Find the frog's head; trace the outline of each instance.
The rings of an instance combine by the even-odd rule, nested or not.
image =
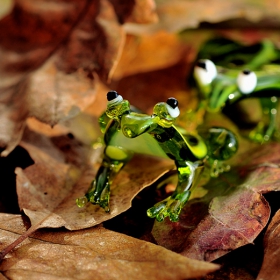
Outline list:
[[[217,69],[215,65],[211,60],[207,59],[201,59],[199,60],[198,60],[194,68],[194,77],[198,86],[200,90],[204,96],[204,98],[207,98],[211,89],[211,84],[216,77],[217,75]]]
[[[208,108],[211,111],[216,111],[221,109],[228,101],[233,102],[241,98],[249,95],[256,90],[257,84],[258,86],[258,81],[256,73],[247,69],[240,71],[241,70],[222,68],[224,67],[216,67],[212,61],[208,60],[199,60],[194,70],[194,76],[196,80],[199,91],[203,94],[203,98],[207,100]]]
[[[107,99],[108,101],[107,106],[106,113],[108,117],[116,120],[119,121],[122,115],[130,112],[130,104],[127,100],[123,100],[122,96],[120,95],[115,91],[109,91],[107,94]]]
[[[194,70],[194,76],[199,87],[206,87],[212,83],[212,81],[216,78],[217,74],[217,69],[215,65],[211,60],[205,59],[200,59],[196,64]]]
[[[155,116],[159,117],[159,120],[158,124],[163,127],[171,127],[180,113],[180,111],[178,107],[178,100],[172,97],[170,98],[168,98],[166,102],[162,102],[158,103],[154,106],[153,113]]]
[[[254,91],[257,85],[257,77],[256,73],[247,69],[240,71],[236,79],[236,83],[237,87],[241,94],[245,95],[250,94]]]

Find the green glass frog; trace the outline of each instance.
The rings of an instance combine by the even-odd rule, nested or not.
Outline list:
[[[224,171],[222,161],[227,160],[236,153],[238,146],[237,141],[233,133],[223,128],[210,128],[204,141],[199,135],[187,134],[184,130],[174,125],[174,123],[180,112],[178,106],[178,101],[174,98],[170,98],[165,102],[157,103],[154,107],[152,115],[145,114],[132,111],[130,105],[129,101],[123,99],[121,95],[114,91],[110,91],[107,95],[108,104],[106,112],[100,117],[99,122],[104,135],[105,148],[102,163],[92,184],[85,196],[77,199],[77,206],[82,207],[88,202],[99,205],[104,208],[106,212],[110,211],[109,206],[110,186],[114,178],[131,158],[135,152],[145,154],[152,155],[173,160],[176,166],[178,177],[178,181],[175,192],[171,196],[148,209],[147,214],[150,217],[162,221],[165,217],[169,217],[171,221],[178,221],[180,212],[190,197],[192,187],[194,186],[198,174],[201,170],[207,160],[213,166],[211,175],[215,176]]]
[[[214,62],[218,65],[226,68],[235,69],[241,69],[248,68],[251,70],[255,70],[267,64],[279,64],[280,55],[280,51],[271,40],[265,39],[253,44],[243,44],[237,41],[228,38],[222,37],[215,37],[206,41],[202,46],[199,51],[197,55],[197,60],[202,59],[208,59]]]
[[[250,46],[244,46],[228,39],[213,39],[206,43],[198,55],[198,60],[194,69],[194,77],[202,99],[201,107],[206,107],[206,110],[213,112],[223,111],[226,112],[229,106],[246,98],[258,98],[262,108],[264,118],[250,134],[251,139],[261,143],[269,140],[276,135],[277,129],[277,116],[278,98],[280,95],[280,66],[277,64],[280,57],[280,52],[270,41],[266,40]],[[264,123],[266,115],[268,118],[268,123]],[[202,54],[206,59],[200,59]]]

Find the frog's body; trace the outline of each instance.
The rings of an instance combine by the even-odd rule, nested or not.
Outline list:
[[[145,154],[168,158],[174,161],[178,172],[178,182],[175,193],[167,199],[157,204],[148,211],[148,215],[155,218],[160,221],[169,216],[171,221],[177,221],[181,210],[187,201],[190,195],[190,190],[194,183],[194,179],[197,174],[198,167],[202,167],[207,158],[212,163],[217,160],[225,160],[231,157],[237,151],[237,142],[233,134],[227,130],[222,128],[209,129],[208,138],[204,140],[198,135],[192,135],[188,134],[182,129],[173,124],[178,114],[178,110],[176,105],[174,111],[166,102],[158,103],[154,108],[154,114],[150,115],[133,112],[130,111],[130,106],[128,101],[121,99],[112,104],[109,103],[105,114],[101,115],[100,122],[101,128],[104,132],[104,139],[105,145],[103,160],[95,180],[93,181],[92,186],[85,197],[77,200],[77,205],[82,206],[88,201],[101,206],[107,211],[109,211],[109,203],[110,185],[114,177],[132,157],[135,152]]]
[[[202,59],[208,59],[212,61],[216,64],[222,67],[233,69],[237,69],[242,70],[245,68],[249,68],[250,70],[254,70],[258,69],[264,65],[271,64],[279,64],[280,60],[280,50],[269,40],[265,39],[258,42],[250,45],[246,44],[242,44],[236,41],[223,37],[217,37],[206,41],[200,49],[197,56],[197,60]]]
[[[202,100],[200,107],[212,112],[228,111],[228,106],[238,102],[243,99],[254,98],[259,98],[264,115],[268,116],[268,124],[264,121],[260,122],[256,128],[250,134],[250,138],[258,142],[262,142],[270,140],[277,130],[276,118],[277,116],[278,98],[280,95],[280,68],[276,63],[279,61],[280,53],[271,42],[266,40],[251,46],[244,46],[228,39],[220,39],[209,40],[202,48],[198,55],[198,62],[194,69],[194,75]],[[203,55],[205,59],[200,59]]]
[[[168,159],[168,157],[157,143],[155,139],[150,135],[145,133],[140,135],[136,138],[129,138],[124,135],[121,130],[118,129],[119,124],[113,120],[108,127],[104,134],[104,141],[106,145],[106,149],[105,151],[106,155],[117,160],[121,160],[126,157],[130,157],[130,154],[136,153],[140,153],[139,148],[141,146],[141,154],[155,156]],[[125,150],[128,152],[123,152],[121,156],[118,151],[117,153],[116,147],[119,147],[119,150]],[[127,153],[127,156],[124,154]]]

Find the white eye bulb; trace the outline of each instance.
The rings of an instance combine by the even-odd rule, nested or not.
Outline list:
[[[178,107],[178,103],[177,99],[176,99],[172,97],[170,98],[168,98],[166,103],[166,107],[168,111],[168,112],[172,118],[177,118],[179,116],[180,112],[179,108]]]
[[[202,85],[206,85],[210,84],[217,75],[217,70],[215,64],[210,60],[206,59],[202,59],[198,61],[194,69],[194,74],[196,78]]]
[[[257,84],[257,77],[255,73],[249,70],[244,70],[240,72],[237,78],[237,85],[240,91],[244,94],[250,94],[255,88]]]

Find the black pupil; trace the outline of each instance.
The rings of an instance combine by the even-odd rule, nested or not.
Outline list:
[[[197,138],[193,136],[188,136],[188,142],[191,143],[189,144],[193,146],[198,145],[199,142]]]
[[[203,61],[198,61],[197,64],[197,66],[206,70],[206,63]]]
[[[173,98],[169,98],[167,101],[168,106],[169,105],[174,109],[178,106],[178,102],[177,99]]]
[[[118,93],[115,91],[109,91],[107,94],[107,100],[110,101],[116,98],[117,96],[118,98]]]
[[[249,70],[243,70],[243,74],[248,75],[252,72]]]

